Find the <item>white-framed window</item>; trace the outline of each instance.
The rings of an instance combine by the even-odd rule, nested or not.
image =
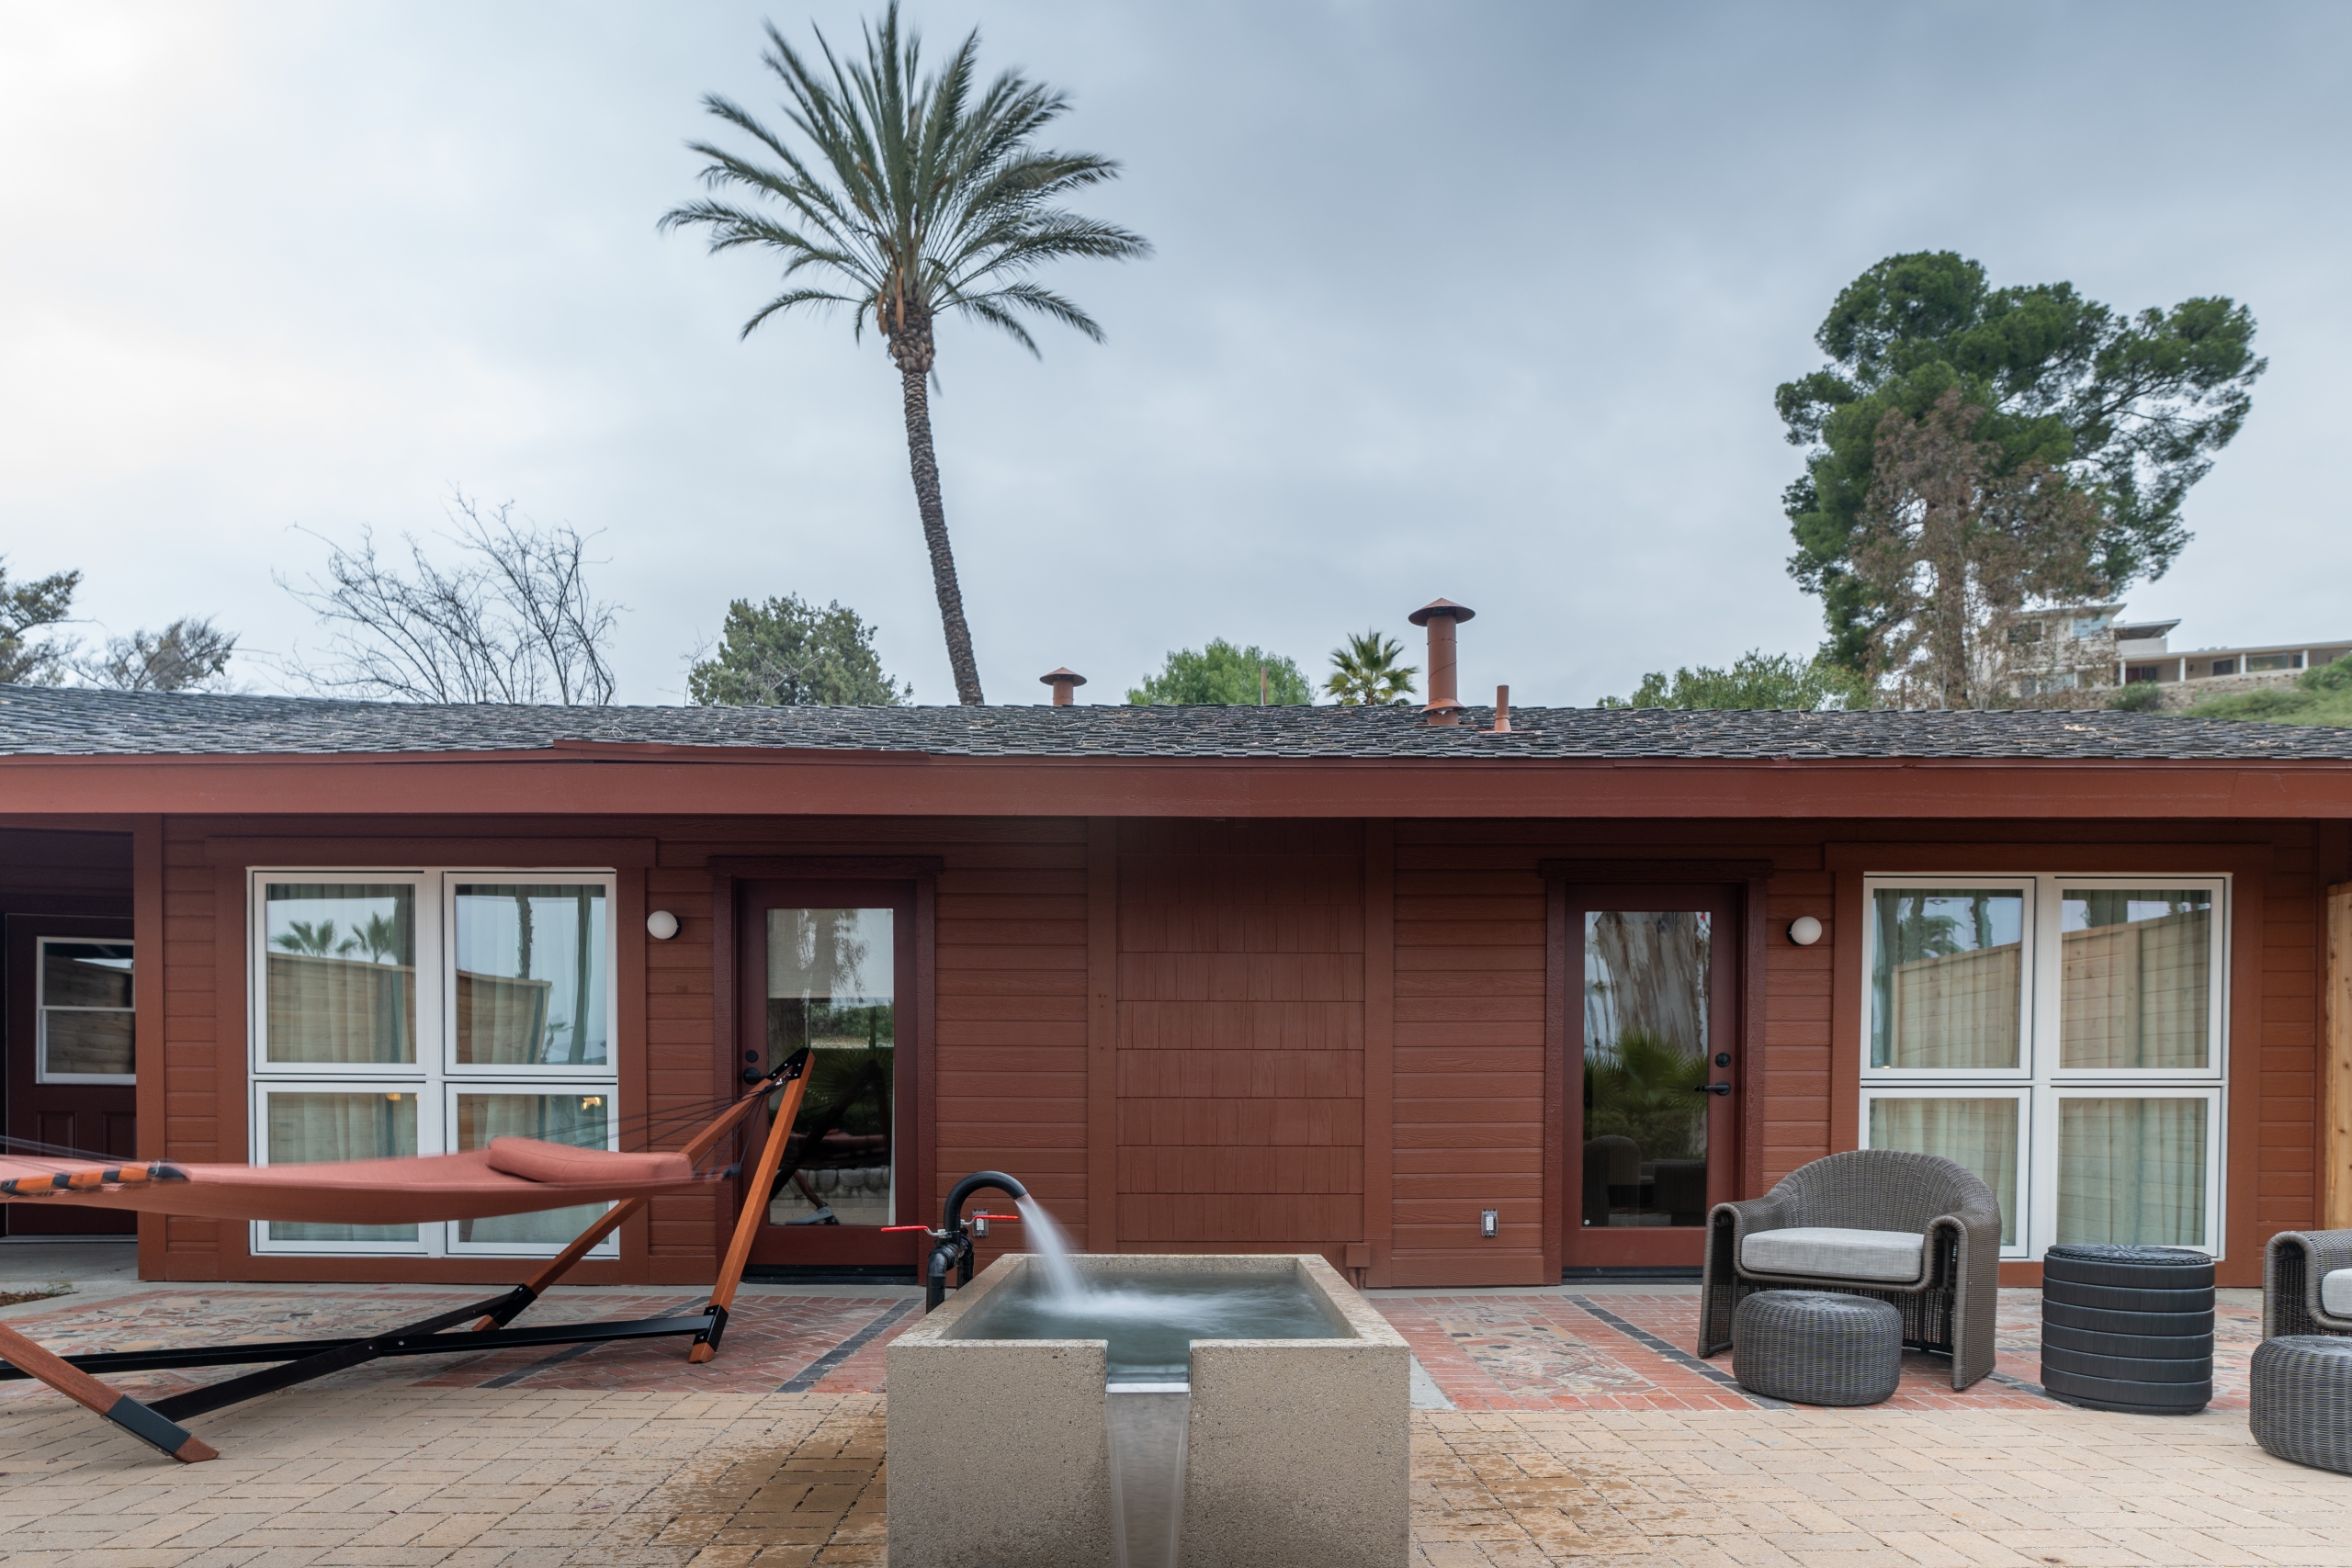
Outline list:
[[[2027,1190],[2027,1157],[2031,1147],[2032,1096],[2029,1089],[1987,1084],[1973,1087],[1865,1086],[1862,1097],[1863,1147],[1911,1149],[1953,1159],[1984,1178],[1999,1201],[2003,1218],[2002,1256],[2023,1258],[2028,1225],[2018,1197]]]
[[[40,1083],[130,1085],[135,1083],[132,943],[127,940],[40,937],[36,942],[36,1081]]]
[[[602,870],[309,867],[252,870],[249,886],[253,1161],[266,1165],[464,1151],[510,1134],[594,1147],[617,1147],[614,876]],[[508,1217],[401,1226],[356,1226],[258,1222],[252,1228],[256,1253],[408,1256],[546,1256],[557,1251],[595,1218],[595,1206]],[[617,1240],[608,1236],[590,1256],[616,1256]]]
[[[2124,1242],[2221,1250],[2228,877],[2038,874],[1874,875],[1865,879],[1861,1145],[1939,1154],[1976,1169],[2002,1200],[2005,1258],[2030,1260],[2058,1242]]]

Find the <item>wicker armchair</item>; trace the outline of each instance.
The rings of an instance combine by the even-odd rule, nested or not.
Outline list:
[[[2263,1338],[2287,1336],[2352,1335],[2352,1316],[2329,1311],[2323,1300],[2323,1284],[2329,1272],[2352,1269],[2352,1229],[2308,1233],[2286,1232],[2272,1235],[2267,1248],[2263,1302]]]
[[[1709,1215],[1698,1352],[1703,1359],[1731,1348],[1734,1313],[1740,1299],[1758,1291],[1789,1289],[1838,1292],[1885,1300],[1903,1314],[1905,1346],[1951,1355],[1953,1389],[1964,1389],[1994,1370],[2001,1220],[1996,1199],[1982,1179],[1957,1163],[1927,1155],[1894,1150],[1857,1150],[1832,1155],[1792,1171],[1762,1198],[1718,1204]],[[1753,1269],[1742,1265],[1746,1240],[1763,1233],[1803,1227],[1920,1235],[1923,1238],[1917,1278],[1905,1280]]]

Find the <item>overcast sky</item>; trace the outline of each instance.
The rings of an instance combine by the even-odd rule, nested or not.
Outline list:
[[[2120,309],[2222,293],[2251,305],[2269,362],[2246,427],[2188,503],[2196,540],[2166,579],[2132,591],[2132,613],[2182,617],[2176,647],[2352,633],[2352,528],[2346,527],[2343,367],[2350,362],[2352,6],[2094,5],[1069,4],[922,0],[909,10],[937,51],[978,24],[988,67],[1016,66],[1075,96],[1057,141],[1122,159],[1125,176],[1085,204],[1155,242],[1149,262],[1070,265],[1051,276],[1104,323],[1107,344],[1044,331],[1042,362],[972,324],[943,328],[934,415],[947,513],[989,699],[1043,701],[1040,672],[1069,663],[1108,702],[1174,649],[1220,636],[1292,655],[1317,676],[1343,634],[1377,625],[1419,646],[1406,613],[1441,593],[1478,611],[1462,640],[1465,696],[1509,681],[1518,702],[1586,705],[1655,669],[1816,645],[1818,608],[1788,580],[1781,491],[1802,467],[1772,412],[1772,388],[1820,362],[1810,337],[1839,288],[1887,254],[1949,247],[1983,261],[1999,284],[2064,280]],[[694,194],[705,90],[772,110],[758,26],[854,38],[859,9],[841,5],[4,3],[0,13],[0,546],[16,575],[81,568],[85,638],[209,612],[269,654],[317,640],[271,575],[317,570],[326,537],[441,529],[451,487],[597,535],[600,589],[628,606],[618,648],[625,701],[682,701],[685,658],[737,596],[839,599],[877,624],[885,662],[928,703],[954,700],[907,471],[895,370],[839,316],[738,329],[775,286],[773,266],[654,229],[664,209]]]

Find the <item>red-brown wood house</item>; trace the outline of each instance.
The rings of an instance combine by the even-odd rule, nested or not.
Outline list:
[[[1317,1250],[1373,1285],[1532,1284],[1606,1270],[1691,1270],[1707,1203],[1758,1192],[1807,1159],[1868,1143],[1945,1152],[1984,1173],[2008,1213],[2005,1278],[2027,1284],[2053,1240],[2136,1238],[2211,1249],[2227,1284],[2255,1284],[2265,1237],[2347,1213],[2352,1033],[2326,993],[2346,987],[2352,734],[2109,713],[1708,713],[1461,709],[1450,726],[1407,708],[485,709],[0,687],[0,911],[6,911],[6,1118],[11,1137],[193,1161],[292,1160],[463,1147],[504,1130],[631,1147],[669,1139],[780,1050],[820,1047],[790,1177],[772,1191],[754,1265],[779,1277],[912,1272],[914,1240],[877,1227],[933,1217],[947,1185],[976,1168],[1012,1172],[1092,1250]],[[505,1280],[580,1224],[564,1215],[400,1230],[141,1220],[139,1270],[153,1280]],[[741,1193],[660,1200],[575,1278],[682,1285],[708,1280]],[[11,1232],[59,1222],[10,1205]]]

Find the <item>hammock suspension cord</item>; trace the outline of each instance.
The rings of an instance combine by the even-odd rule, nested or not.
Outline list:
[[[704,1363],[715,1357],[752,1244],[767,1213],[766,1185],[773,1182],[806,1090],[809,1049],[806,1045],[724,1103],[728,1107],[679,1149],[695,1166],[732,1134],[754,1105],[780,1090],[783,1097],[763,1148],[757,1179],[747,1186],[732,1239],[708,1303],[701,1314],[620,1322],[563,1324],[517,1329],[505,1326],[605,1237],[649,1204],[642,1194],[612,1203],[600,1218],[526,1281],[498,1296],[384,1333],[342,1340],[268,1341],[58,1356],[3,1323],[0,1330],[0,1379],[35,1377],[178,1461],[192,1462],[217,1458],[217,1451],[178,1425],[179,1420],[389,1356],[493,1352],[509,1349],[691,1335],[688,1361]],[[94,1373],[255,1363],[278,1364],[144,1404],[108,1386]],[[0,1191],[16,1198],[96,1186],[100,1180],[132,1185],[188,1177],[165,1164],[107,1166],[111,1155],[88,1155],[99,1165],[47,1178],[25,1177],[0,1183]],[[73,1157],[77,1152],[17,1139],[0,1143],[45,1158]],[[677,1121],[676,1108],[639,1121],[648,1129]]]

